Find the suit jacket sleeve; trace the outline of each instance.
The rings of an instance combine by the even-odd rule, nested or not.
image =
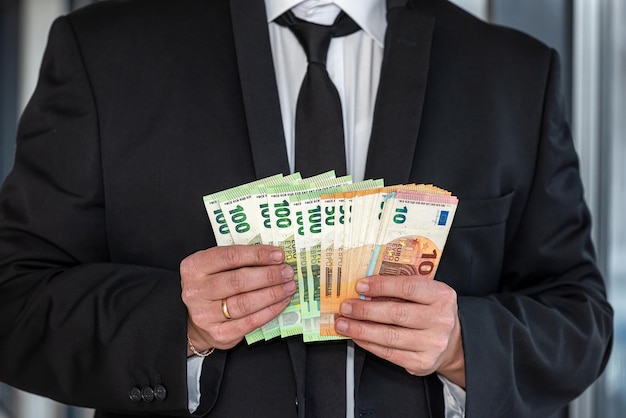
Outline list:
[[[606,300],[604,285],[595,264],[595,254],[590,238],[590,214],[584,202],[577,161],[561,102],[558,56],[552,53],[548,76],[533,179],[518,223],[511,219],[507,221],[507,244],[504,255],[499,293],[483,296],[462,296],[458,299],[465,351],[467,379],[466,417],[503,416],[547,416],[580,394],[600,373],[608,360],[612,331],[612,311]]]
[[[0,379],[14,386],[67,403],[119,411],[187,414],[186,367],[186,310],[180,296],[180,279],[178,271],[144,265],[111,262],[107,240],[106,197],[103,186],[97,112],[90,85],[71,26],[65,18],[60,18],[53,26],[37,89],[22,118],[19,129],[15,166],[0,194]],[[151,400],[150,389],[165,388],[167,394]]]

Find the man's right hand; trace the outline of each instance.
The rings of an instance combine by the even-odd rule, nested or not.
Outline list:
[[[197,350],[201,351],[213,348],[225,350],[233,347],[239,343],[245,335],[270,321],[286,308],[297,289],[297,283],[293,280],[294,272],[290,266],[284,263],[284,253],[280,248],[267,245],[249,246],[235,245],[233,246],[215,247],[194,253],[183,260],[180,266],[182,297],[188,311],[188,335]],[[227,319],[222,309],[223,300],[231,319]],[[188,355],[193,354],[188,349]]]

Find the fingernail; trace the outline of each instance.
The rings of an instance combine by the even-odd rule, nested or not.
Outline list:
[[[288,293],[290,293],[290,294],[295,292],[297,288],[295,281],[291,280],[283,285],[284,290]]]
[[[368,283],[363,281],[359,281],[356,285],[356,291],[359,293],[367,293],[369,290],[369,285]]]
[[[342,333],[348,330],[348,325],[347,321],[343,320],[340,319],[335,322],[335,328],[338,332]]]
[[[288,265],[283,265],[281,270],[282,276],[285,280],[292,280],[294,276],[294,271],[292,267]]]
[[[352,304],[344,302],[344,303],[341,304],[340,310],[343,315],[349,315],[352,313],[353,309]]]
[[[276,250],[278,251],[272,251],[270,254],[270,259],[274,262],[282,262],[284,258],[284,254],[282,251]]]

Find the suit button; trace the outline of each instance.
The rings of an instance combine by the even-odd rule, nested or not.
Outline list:
[[[162,385],[157,385],[154,390],[154,395],[157,401],[163,401],[166,399],[167,393],[166,388]]]
[[[142,394],[140,389],[138,387],[134,387],[130,389],[129,393],[129,397],[132,402],[137,403],[141,402],[142,398]]]
[[[147,386],[142,389],[141,393],[141,397],[144,402],[149,403],[153,401],[155,397],[155,395],[154,391],[151,387]]]

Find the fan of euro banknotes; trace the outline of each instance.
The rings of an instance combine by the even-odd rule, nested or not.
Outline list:
[[[324,341],[345,338],[335,333],[334,324],[341,303],[344,299],[361,297],[355,291],[356,280],[370,275],[411,275],[433,278],[441,257],[458,202],[450,192],[432,185],[416,184],[385,186],[383,180],[369,180],[353,183],[350,176],[336,177],[334,172],[330,171],[310,178],[301,178],[299,172],[288,176],[276,175],[205,196],[204,202],[218,246],[238,244],[250,245],[267,244],[279,246],[284,250],[286,263],[291,264],[298,287],[289,305],[277,318],[245,336],[248,344],[279,337],[283,338],[302,334],[304,342]]]

